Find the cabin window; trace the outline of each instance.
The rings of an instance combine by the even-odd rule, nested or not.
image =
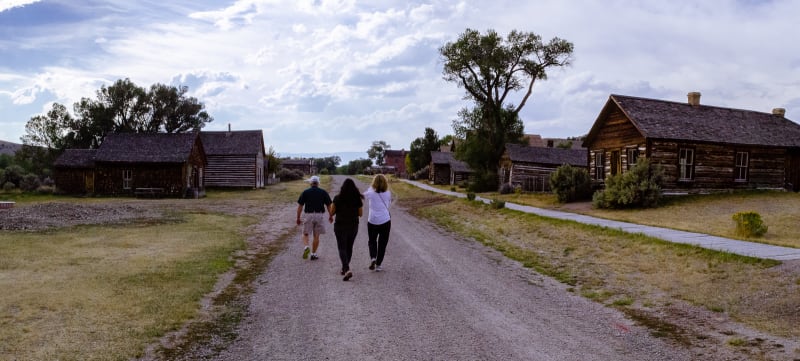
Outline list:
[[[611,174],[612,176],[621,173],[621,152],[616,150],[611,152],[610,166]]]
[[[605,174],[604,167],[604,153],[601,151],[599,151],[594,154],[595,162],[594,166],[595,168],[595,179],[599,181],[605,180],[604,179]]]
[[[122,179],[123,183],[123,189],[131,189],[132,187],[132,170],[128,169],[126,169],[122,171],[123,175]]]
[[[749,152],[736,152],[735,162],[735,181],[742,182],[747,180],[748,171],[749,163]]]
[[[684,148],[679,149],[679,173],[680,171],[679,179],[680,181],[692,180],[694,175],[693,171],[694,159],[694,149]]]
[[[629,148],[626,150],[627,162],[627,169],[630,170],[635,165],[638,160],[639,156],[639,149],[637,148]]]

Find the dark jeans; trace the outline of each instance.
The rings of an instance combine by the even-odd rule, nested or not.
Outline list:
[[[388,243],[391,224],[391,220],[381,225],[375,225],[371,223],[368,223],[368,245],[371,259],[376,259],[376,265],[381,265],[384,258],[386,247]]]
[[[352,228],[345,228],[339,229],[335,228],[334,231],[336,238],[339,255],[342,265],[342,271],[346,272],[350,269],[349,264],[351,260],[353,251],[353,247],[358,231],[357,226]]]

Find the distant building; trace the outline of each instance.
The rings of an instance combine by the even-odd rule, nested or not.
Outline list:
[[[392,174],[403,178],[407,177],[405,159],[408,152],[403,149],[401,150],[384,150],[384,167],[390,167],[386,169],[391,169]]]
[[[266,167],[265,150],[262,130],[231,131],[229,127],[229,131],[201,131],[200,135],[208,161],[205,178],[207,187],[230,187],[261,188],[265,187],[265,171]]]
[[[298,159],[290,159],[281,159],[281,167],[285,169],[296,170],[301,172],[306,175],[310,175],[315,173],[315,169],[313,159],[304,158]]]

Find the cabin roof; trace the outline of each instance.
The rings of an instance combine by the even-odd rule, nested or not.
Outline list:
[[[510,160],[513,162],[521,162],[554,165],[570,164],[570,165],[587,167],[588,155],[586,149],[570,149],[543,147],[528,146],[508,143],[505,147]]]
[[[260,130],[243,130],[241,131],[201,131],[200,135],[206,155],[249,155],[264,154],[263,132]]]
[[[113,133],[106,136],[98,150],[95,156],[95,161],[100,162],[145,163],[182,163],[188,160],[198,135],[194,132],[188,133]]]
[[[63,153],[57,158],[53,165],[60,168],[94,168],[94,157],[96,153],[96,149],[65,149]]]
[[[612,94],[601,112],[587,137],[587,144],[595,139],[605,117],[616,107],[621,110],[643,136],[649,138],[751,145],[790,147],[800,146],[800,125],[780,115],[762,112],[704,105],[691,105],[687,103],[660,100]]]

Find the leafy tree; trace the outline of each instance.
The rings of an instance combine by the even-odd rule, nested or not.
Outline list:
[[[457,150],[457,157],[468,163],[476,172],[479,179],[487,180],[496,175],[499,161],[506,143],[522,143],[523,128],[519,113],[531,95],[535,81],[547,78],[547,68],[569,65],[574,44],[555,37],[545,44],[539,35],[531,32],[521,32],[514,30],[504,39],[493,30],[488,30],[485,36],[476,30],[466,29],[455,42],[447,43],[438,50],[444,63],[443,78],[447,81],[456,83],[465,89],[465,98],[474,101],[474,107],[462,109],[453,125],[456,136],[466,141]],[[513,104],[508,97],[519,91],[524,91],[519,104]],[[486,186],[496,186],[497,181],[489,181]]]
[[[338,166],[342,159],[338,156],[328,156],[330,157],[318,158],[314,159],[314,163],[316,167],[319,171],[326,170],[328,174],[335,174]]]
[[[349,162],[347,166],[347,174],[351,175],[360,174],[367,168],[371,167],[373,163],[371,159],[357,159]]]
[[[270,175],[278,172],[279,169],[281,169],[281,160],[277,156],[276,152],[272,146],[270,146],[266,154],[267,166],[267,174]]]
[[[431,151],[438,151],[440,148],[440,141],[435,131],[431,128],[426,128],[424,136],[417,138],[411,143],[409,152],[407,156],[409,160],[407,167],[410,173],[415,172],[430,164],[431,160]]]
[[[202,110],[205,106],[193,97],[187,97],[188,87],[184,86],[179,87],[156,84],[151,86],[149,95],[151,101],[152,115],[146,131],[152,132],[156,132],[163,128],[166,133],[180,133],[200,129],[207,123],[213,120],[206,111]]]
[[[374,160],[376,165],[382,166],[384,163],[384,157],[385,151],[392,147],[382,140],[377,141],[373,141],[372,146],[367,150],[367,154],[370,160]]]

